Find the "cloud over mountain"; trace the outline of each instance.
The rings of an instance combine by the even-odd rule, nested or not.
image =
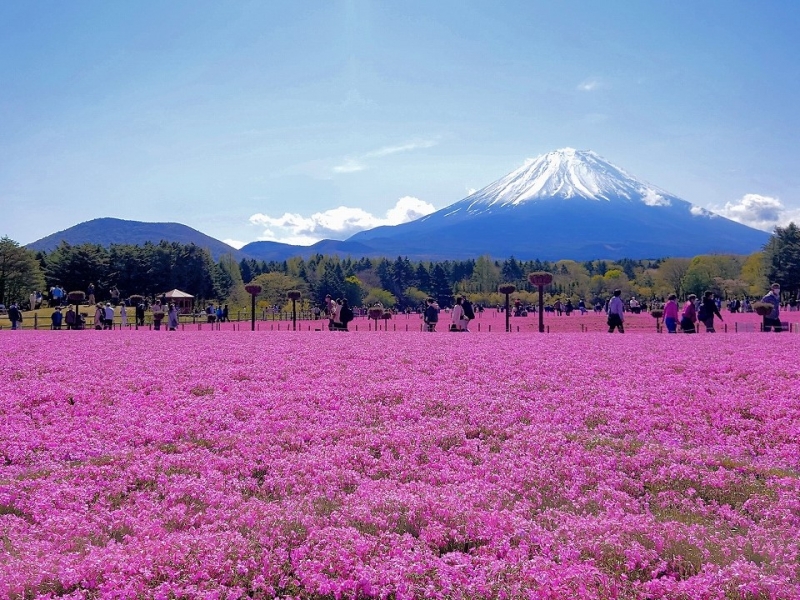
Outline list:
[[[777,198],[755,194],[746,194],[741,198],[732,202],[727,202],[722,208],[714,208],[715,212],[729,219],[760,230],[771,231],[777,226],[785,226],[791,221],[800,222],[800,209],[789,209]]]
[[[437,209],[431,204],[411,196],[406,196],[399,199],[394,206],[387,211],[383,217],[374,215],[364,209],[342,206],[313,214],[307,217],[297,213],[286,213],[278,218],[260,213],[252,215],[249,220],[252,224],[265,227],[265,232],[258,238],[265,241],[277,241],[294,244],[305,245],[312,244],[323,239],[344,239],[360,231],[386,225],[396,225],[408,222],[432,213]]]

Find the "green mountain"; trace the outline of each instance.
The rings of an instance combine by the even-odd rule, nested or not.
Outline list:
[[[230,254],[238,261],[244,256],[234,248],[193,228],[177,223],[154,223],[124,220],[113,218],[98,218],[50,235],[27,245],[28,248],[37,251],[53,251],[64,241],[72,245],[87,243],[96,244],[107,247],[113,244],[121,244],[142,245],[147,242],[158,243],[163,240],[185,244],[192,244],[209,250],[215,260],[219,260],[220,256]]]

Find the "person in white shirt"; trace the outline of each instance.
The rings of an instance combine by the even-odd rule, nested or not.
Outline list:
[[[109,330],[113,329],[114,313],[114,309],[110,303],[106,303],[104,310],[105,315],[104,322],[104,329],[109,329]]]
[[[121,327],[123,328],[127,326],[127,315],[126,306],[124,302],[123,303],[122,301],[120,310],[121,322]]]
[[[624,328],[623,324],[624,320],[624,304],[620,297],[622,291],[618,289],[614,291],[614,296],[610,299],[608,307],[608,319],[609,333],[613,333],[615,328],[618,328],[620,333],[624,333]]]
[[[465,331],[466,325],[466,321],[464,317],[463,302],[462,297],[458,297],[451,313],[451,326],[450,331]]]

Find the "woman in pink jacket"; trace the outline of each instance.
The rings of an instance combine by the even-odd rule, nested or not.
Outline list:
[[[673,334],[677,333],[678,315],[678,311],[677,296],[674,294],[670,294],[664,308],[663,317],[664,315],[664,323],[667,327],[668,333]]]

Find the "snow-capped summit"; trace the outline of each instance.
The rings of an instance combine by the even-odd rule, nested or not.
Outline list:
[[[749,254],[759,249],[767,241],[767,234],[724,218],[636,178],[593,152],[564,148],[528,161],[521,167],[463,199],[417,220],[392,227],[386,226],[358,233],[347,240],[380,248],[386,255],[472,257],[487,254],[496,257],[585,260],[595,258],[649,258],[717,253]]]
[[[515,206],[532,201],[557,198],[564,199],[579,198],[602,201],[641,201],[650,206],[667,206],[671,204],[670,196],[666,192],[638,180],[623,170],[591,151],[581,151],[570,148],[563,148],[527,161],[518,169],[469,196],[463,201],[469,213],[480,212],[492,207]]]

